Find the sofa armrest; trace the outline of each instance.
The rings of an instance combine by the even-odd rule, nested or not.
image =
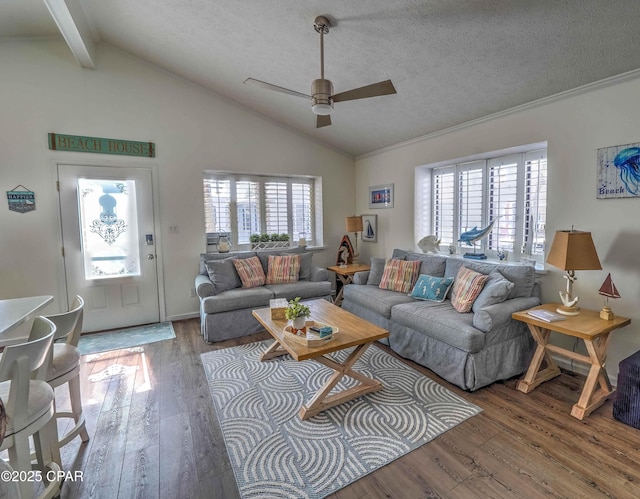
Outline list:
[[[315,282],[328,281],[329,279],[328,272],[326,268],[316,266],[312,266],[311,270],[310,281]]]
[[[369,277],[370,271],[359,271],[361,272],[356,272],[353,277],[353,284],[362,285],[366,285]]]
[[[539,298],[534,296],[525,298],[514,298],[498,304],[491,305],[474,313],[473,322],[474,327],[485,333],[496,327],[506,323],[511,320],[512,313],[531,308],[541,304]]]
[[[212,282],[209,277],[201,274],[200,274],[195,277],[195,285],[196,293],[199,298],[204,298],[208,296],[212,296],[216,294],[214,286]]]

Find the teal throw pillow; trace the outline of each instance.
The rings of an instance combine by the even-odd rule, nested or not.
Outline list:
[[[454,282],[454,278],[452,277],[445,278],[441,277],[436,277],[424,274],[421,274],[416,282],[412,291],[408,296],[421,300],[440,302],[444,301]]]

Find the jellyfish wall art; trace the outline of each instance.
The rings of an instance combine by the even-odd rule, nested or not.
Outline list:
[[[598,149],[598,173],[597,198],[640,197],[640,143],[630,144]]]

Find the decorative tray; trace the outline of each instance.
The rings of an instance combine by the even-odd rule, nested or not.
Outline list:
[[[305,330],[294,330],[291,324],[288,324],[284,329],[284,338],[288,341],[290,340],[309,347],[318,346],[325,344],[335,338],[339,331],[337,327],[328,325],[314,320],[307,320],[305,324]],[[315,327],[319,329],[329,327],[332,329],[332,333],[327,336],[321,337],[319,333],[310,329],[311,327]]]

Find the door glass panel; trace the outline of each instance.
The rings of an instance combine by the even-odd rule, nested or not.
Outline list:
[[[138,234],[136,192],[135,180],[126,180],[79,178],[78,183],[81,240],[85,275],[85,279],[91,280],[140,275],[140,250]]]

